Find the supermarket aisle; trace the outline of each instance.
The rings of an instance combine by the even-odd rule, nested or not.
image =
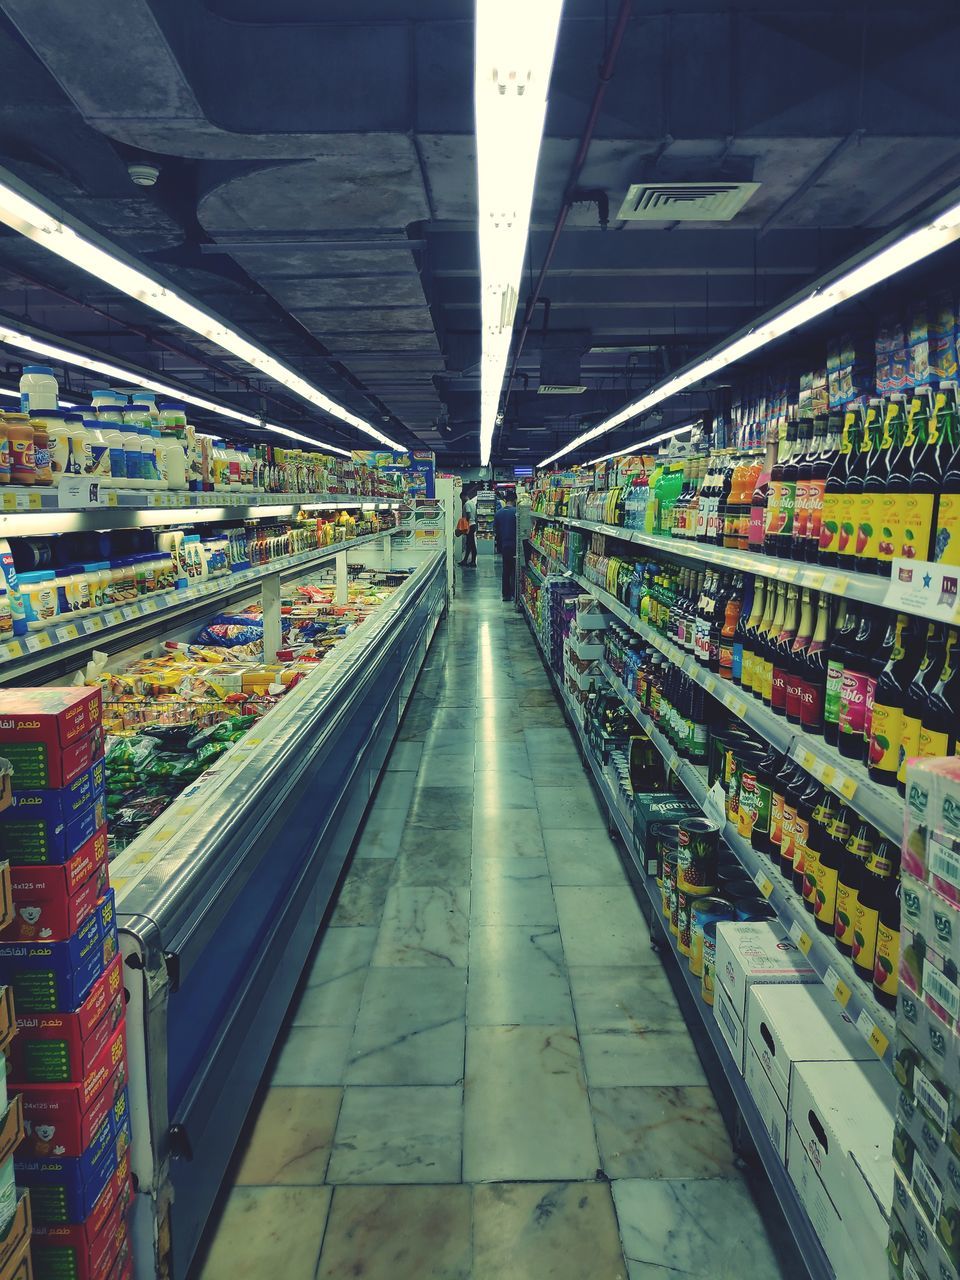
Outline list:
[[[438,634],[358,845],[357,853],[279,1054],[202,1274],[204,1280],[238,1280],[275,1274],[287,1280],[547,1280],[667,1280],[672,1274],[777,1280],[780,1275],[685,1029],[526,626],[500,599],[497,565],[485,562],[464,576],[458,601]]]

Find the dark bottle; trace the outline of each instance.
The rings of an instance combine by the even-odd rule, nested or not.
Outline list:
[[[750,500],[748,527],[748,550],[760,554],[764,548],[766,521],[766,511],[769,494],[770,472],[762,465],[760,470],[757,474],[753,491]]]
[[[824,740],[831,745],[836,745],[839,735],[840,696],[848,643],[853,639],[861,621],[854,609],[848,607],[841,601],[832,639],[827,651],[823,725]]]
[[[891,876],[884,884],[884,892],[880,906],[873,983],[874,996],[880,1004],[889,1009],[896,1008],[900,947],[900,878]]]
[[[936,418],[931,415],[929,388],[917,388],[907,414],[907,430],[910,437],[909,468],[910,488],[903,496],[904,524],[902,534],[902,544],[898,554],[907,558],[927,560],[932,558],[934,507],[941,480],[940,436]]]
[[[868,768],[871,779],[879,784],[892,787],[896,785],[900,745],[902,737],[904,704],[908,687],[916,675],[923,655],[927,626],[925,621],[898,613],[895,622],[894,643],[886,664],[877,681],[871,714]]]
[[[755,698],[761,697],[763,672],[761,660],[763,638],[772,621],[774,602],[774,591],[773,584],[764,578],[756,577],[755,582],[755,600],[745,639],[742,687],[750,691]]]
[[[813,625],[813,607],[811,593],[808,588],[803,588],[801,593],[800,616],[795,637],[790,650],[786,679],[785,713],[788,722],[798,725],[802,723],[802,711],[807,654],[812,641]]]
[[[775,556],[788,555],[792,537],[796,484],[796,466],[794,459],[797,443],[797,421],[792,416],[787,423],[783,447],[770,475],[763,549],[765,554]]]
[[[743,606],[742,587],[736,579],[725,604],[723,622],[720,632],[718,669],[722,679],[733,680],[736,638]]]
[[[841,682],[839,716],[838,751],[847,758],[863,759],[865,752],[864,728],[865,724],[869,679],[879,676],[879,670],[874,671],[873,664],[876,651],[880,646],[879,624],[877,614],[868,606],[863,606],[860,624],[852,640],[848,643]]]
[[[810,854],[813,822],[813,816],[819,801],[822,788],[814,778],[807,778],[797,798],[794,825],[794,842],[792,868],[782,867],[785,878],[792,881],[794,885],[803,882],[807,859]]]
[[[719,478],[717,510],[717,525],[714,542],[732,550],[736,547],[738,514],[736,510],[736,504],[731,501],[734,471],[734,459],[729,457]]]
[[[836,902],[839,872],[845,850],[845,846],[851,835],[851,821],[848,809],[841,804],[827,827],[827,838],[821,851],[817,873],[815,920],[818,930],[833,937],[835,927]]]
[[[909,684],[904,701],[898,759],[897,785],[899,793],[906,794],[906,766],[909,759],[919,755],[921,729],[928,695],[940,678],[946,655],[947,630],[942,624],[931,622],[928,627],[925,650],[916,674]]]
[[[867,984],[872,983],[875,964],[880,911],[893,886],[893,882],[899,859],[899,852],[891,841],[881,837],[869,858],[863,872],[856,905],[853,935],[852,956],[857,976]]]
[[[893,439],[886,427],[885,403],[880,399],[873,399],[868,406],[864,431],[865,445],[868,441],[868,452],[861,496],[856,552],[858,558],[857,567],[860,572],[875,573],[878,567],[879,545],[882,533],[881,524],[883,496],[886,490],[890,451]]]
[[[790,465],[795,489],[793,528],[789,548],[785,553],[795,560],[805,560],[805,545],[809,518],[808,479],[812,471],[812,456],[822,443],[814,441],[814,424],[811,418],[803,417],[798,420],[798,435],[797,452]]]
[[[881,445],[885,462],[884,489],[878,502],[879,539],[877,546],[877,573],[890,577],[893,557],[901,555],[905,495],[910,492],[909,449],[904,448],[906,433],[906,405],[903,395],[893,394],[887,400],[881,436]]]
[[[759,853],[771,857],[770,834],[775,780],[783,764],[783,755],[771,745],[760,758],[755,768],[753,811],[753,818],[750,833],[750,841],[753,848]]]
[[[951,627],[947,633],[944,663],[937,683],[929,692],[923,709],[919,743],[919,756],[924,757],[943,757],[955,754],[958,722],[960,711],[958,676],[960,672],[957,648],[957,632]]]
[[[748,624],[753,608],[756,580],[748,575],[745,580],[745,588],[741,605],[738,610],[737,623],[733,638],[731,668],[731,680],[738,685],[742,685],[743,673],[744,647]]]
[[[852,429],[856,418],[845,414],[840,435],[840,444],[832,460],[825,482],[818,559],[821,564],[831,566],[838,565],[840,554],[841,527],[847,517],[844,503],[847,473],[855,456]]]
[[[801,495],[799,486],[800,466],[810,448],[812,423],[808,417],[802,420],[791,421],[788,425],[788,443],[792,433],[793,441],[789,458],[785,461],[781,475],[781,492],[780,503],[782,518],[782,527],[777,538],[777,555],[784,558],[792,558],[794,553],[794,541],[798,517],[806,528],[805,489]]]
[[[934,401],[943,456],[942,477],[936,511],[933,557],[939,563],[954,566],[960,565],[960,419],[958,415],[958,390],[955,382],[941,381]]]
[[[816,563],[818,559],[823,515],[824,489],[828,473],[839,448],[839,440],[831,436],[831,427],[836,420],[825,415],[818,415],[814,420],[814,433],[810,452],[802,467],[798,485],[804,485],[807,512],[803,544],[797,557],[809,563]]]
[[[796,587],[791,584],[786,589],[787,601],[782,629],[777,637],[772,650],[771,708],[776,715],[786,716],[786,707],[788,675],[792,664],[792,649],[797,636],[798,624],[798,593]]]
[[[821,592],[819,599],[816,623],[812,638],[804,656],[801,674],[800,699],[801,729],[808,733],[823,733],[824,700],[827,675],[827,656],[830,610],[830,597]]]
[[[817,886],[821,852],[828,838],[828,825],[832,820],[839,801],[827,790],[821,787],[813,806],[804,858],[804,866],[795,873],[793,878],[794,888],[802,897],[804,908],[811,914],[815,911]]]
[[[782,829],[779,847],[778,867],[781,877],[788,881],[792,879],[798,832],[798,810],[802,796],[809,783],[809,775],[798,765],[794,765],[781,781],[782,788]]]
[[[837,898],[834,936],[836,945],[841,954],[852,955],[857,903],[867,863],[874,850],[875,839],[873,830],[867,822],[861,819],[846,843],[838,875]]]
[[[847,409],[846,417],[848,421],[851,444],[851,453],[845,478],[842,517],[838,547],[838,563],[851,570],[858,569],[857,559],[858,533],[862,508],[862,494],[867,471],[867,462],[872,449],[872,438],[867,427],[866,416],[863,406],[855,405]]]
[[[777,643],[783,630],[786,615],[787,591],[781,583],[777,583],[774,589],[775,599],[775,607],[770,628],[762,635],[762,647],[760,667],[761,671],[761,683],[760,696],[767,706],[771,706],[773,679],[774,661]]]
[[[772,777],[770,830],[767,845],[767,853],[773,863],[779,867],[781,851],[784,840],[792,840],[792,832],[784,833],[784,809],[792,775],[800,767],[790,760],[786,760]]]

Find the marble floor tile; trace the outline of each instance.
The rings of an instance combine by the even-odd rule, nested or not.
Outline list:
[[[470,929],[469,948],[469,965],[471,972],[477,967],[506,970],[520,975],[539,972],[552,972],[567,973],[559,928],[553,927],[528,928],[513,926],[474,926]]]
[[[262,1099],[254,1126],[246,1143],[234,1181],[239,1186],[291,1185],[318,1186],[324,1183],[330,1151],[339,1114],[342,1092],[339,1088],[321,1087],[270,1087]]]
[[[307,985],[322,983],[329,978],[364,969],[369,965],[379,929],[375,926],[347,926],[339,928],[328,927],[322,934],[320,943],[308,968]]]
[[[566,722],[562,710],[557,706],[534,706],[520,709],[523,717],[525,728],[536,727],[551,727],[561,731]]]
[[[310,982],[302,989],[295,1005],[292,1020],[292,1026],[333,1027],[337,1026],[354,1027],[367,973],[366,965],[339,975],[332,976],[323,981]]]
[[[474,1256],[472,1280],[586,1280],[628,1280],[609,1185],[564,1182],[556,1183],[497,1183],[474,1188]]]
[[[330,922],[333,927],[355,925],[372,926],[378,924],[382,915],[393,870],[392,860],[371,858],[356,862],[352,865],[342,886]]]
[[[473,734],[476,722],[475,693],[471,690],[469,701],[470,705],[460,706],[438,707],[432,715],[432,724],[438,731],[447,730],[455,730],[462,734]]]
[[[668,980],[655,953],[651,951],[649,963],[635,967],[605,966],[570,966],[569,973],[580,1032],[663,1030],[679,1029],[685,1025]]]
[[[558,922],[550,877],[544,872],[538,876],[503,875],[496,879],[486,875],[477,878],[473,885],[471,897],[471,926],[497,926],[552,927]],[[539,864],[538,859],[509,859],[511,863],[533,862]],[[482,863],[508,860],[483,859]]]
[[[475,729],[478,751],[484,743],[501,743],[525,746],[523,725],[515,716],[512,720],[504,717],[499,717],[491,719],[481,716],[477,721]]]
[[[695,1180],[669,1180],[623,1179],[612,1184],[627,1264],[642,1263],[670,1268],[669,1277],[679,1272],[686,1276],[709,1277],[713,1280],[780,1280],[780,1272],[756,1208],[744,1184],[738,1180],[711,1179]],[[647,1280],[642,1271],[631,1271],[631,1280],[640,1275]]]
[[[731,1142],[709,1087],[630,1087],[596,1088],[591,1085],[590,1096],[603,1170],[611,1178],[707,1178],[735,1176]]]
[[[531,779],[507,770],[485,770],[476,773],[474,778],[475,806],[477,811],[486,812],[516,809],[536,809],[536,799]]]
[[[554,829],[550,827],[542,832],[553,884],[563,886],[624,886],[628,883],[618,850],[609,836],[596,830]]]
[[[468,1026],[553,1025],[574,1025],[574,1012],[566,975],[559,969],[546,965],[520,970],[507,964],[491,967],[471,963],[468,982],[467,1019]]]
[[[199,1280],[262,1280],[267,1276],[282,1276],[284,1280],[313,1280],[331,1196],[330,1187],[237,1187],[230,1191],[217,1230],[199,1274]]]
[[[518,693],[518,705],[522,708],[553,707],[557,706],[556,698],[550,685],[539,689],[531,689]]]
[[[422,759],[418,777],[419,785],[425,787],[471,787],[473,783],[475,754],[451,750],[444,753],[432,753]]]
[[[369,972],[345,1073],[346,1084],[409,1085],[459,1084],[463,1079],[466,971],[462,969],[373,969]]]
[[[447,786],[418,785],[413,797],[408,817],[409,824],[437,829],[461,829],[469,826],[473,809],[473,778],[471,774],[468,780],[469,785]]]
[[[376,800],[382,808],[404,808],[409,804],[414,791],[417,775],[416,769],[389,771],[382,773],[375,794]]]
[[[411,826],[405,831],[395,869],[394,884],[420,886],[438,885],[452,887],[469,885],[472,841],[470,826],[457,830],[446,830]]]
[[[595,831],[606,836],[607,823],[593,792],[585,781],[579,783],[571,779],[563,786],[535,786],[537,802],[543,827],[567,831],[574,830]]]
[[[433,753],[445,751],[460,751],[471,754],[475,747],[475,735],[456,728],[441,728],[431,724],[423,739],[424,751],[421,760],[421,768],[424,758]]]
[[[649,931],[630,887],[588,887],[555,887],[554,891],[566,959],[569,965],[641,965],[649,954]]]
[[[386,770],[392,772],[418,770],[423,749],[422,742],[398,742],[393,745],[386,763]]]
[[[355,847],[354,857],[360,859],[374,858],[379,859],[392,859],[396,856],[403,833],[404,811],[388,811],[389,816],[385,822],[382,812],[377,821],[371,821],[365,825]]]
[[[329,1183],[391,1184],[396,1183],[460,1183],[463,1112],[462,1090],[460,1086],[388,1087],[362,1086],[345,1089],[328,1172]]]
[[[335,1188],[316,1280],[452,1280],[471,1280],[471,1189],[465,1186],[341,1186]]]
[[[469,1182],[592,1178],[597,1168],[597,1150],[575,1028],[571,1027],[520,1026],[468,1028],[464,1095],[464,1179]]]
[[[587,1077],[591,1087],[658,1085],[706,1085],[706,1078],[688,1031],[683,1028],[675,1030],[651,1031],[617,1031],[581,1034],[581,1041]]]
[[[493,857],[534,857],[541,858],[545,856],[539,811],[532,809],[485,811],[477,809],[473,815],[473,859]]]
[[[293,1026],[287,1031],[275,1063],[270,1083],[273,1087],[297,1086],[341,1085],[350,1045],[353,1035],[353,1025],[347,1026]]]
[[[469,890],[464,888],[396,886],[388,892],[381,930],[374,953],[373,963],[379,967],[403,966],[426,967],[440,966],[461,969],[466,967],[468,928]]]
[[[506,773],[529,780],[532,776],[529,757],[523,741],[499,741],[492,739],[481,739],[477,744],[475,770],[476,774],[488,772]]]

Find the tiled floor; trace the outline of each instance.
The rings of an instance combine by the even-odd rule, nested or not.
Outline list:
[[[500,598],[493,564],[482,564],[460,583],[460,595],[433,646],[356,849],[356,856],[289,1026],[201,1274],[203,1280],[347,1280],[680,1280],[687,1276],[780,1280],[757,1210],[733,1163],[727,1135],[647,931],[525,624]]]

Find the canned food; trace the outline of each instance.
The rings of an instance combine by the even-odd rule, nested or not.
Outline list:
[[[672,847],[677,844],[678,824],[669,822],[657,822],[650,825],[648,832],[648,841],[652,847],[656,858],[657,870],[656,875],[657,883],[662,884],[662,860],[664,847]]]
[[[702,959],[701,990],[702,999],[709,1005],[714,1005],[716,946],[716,938],[718,921],[707,921],[703,928]]]
[[[696,897],[678,886],[677,897],[677,928],[678,948],[681,954],[689,957],[690,953],[691,927],[691,906]]]
[[[689,965],[691,973],[695,976],[702,977],[703,967],[704,929],[709,922],[717,923],[722,920],[732,921],[737,918],[734,904],[720,896],[706,896],[693,899],[690,905],[690,936]]]
[[[704,818],[689,817],[680,819],[678,837],[679,855],[677,879],[678,888],[692,894],[705,894],[715,889],[717,872],[719,828]]]
[[[671,917],[671,905],[672,897],[675,898],[678,854],[678,849],[676,845],[671,846],[664,844],[662,852],[661,900],[664,919],[669,921]]]
[[[776,918],[776,914],[771,905],[760,896],[738,898],[735,903],[737,921],[759,921]]]

